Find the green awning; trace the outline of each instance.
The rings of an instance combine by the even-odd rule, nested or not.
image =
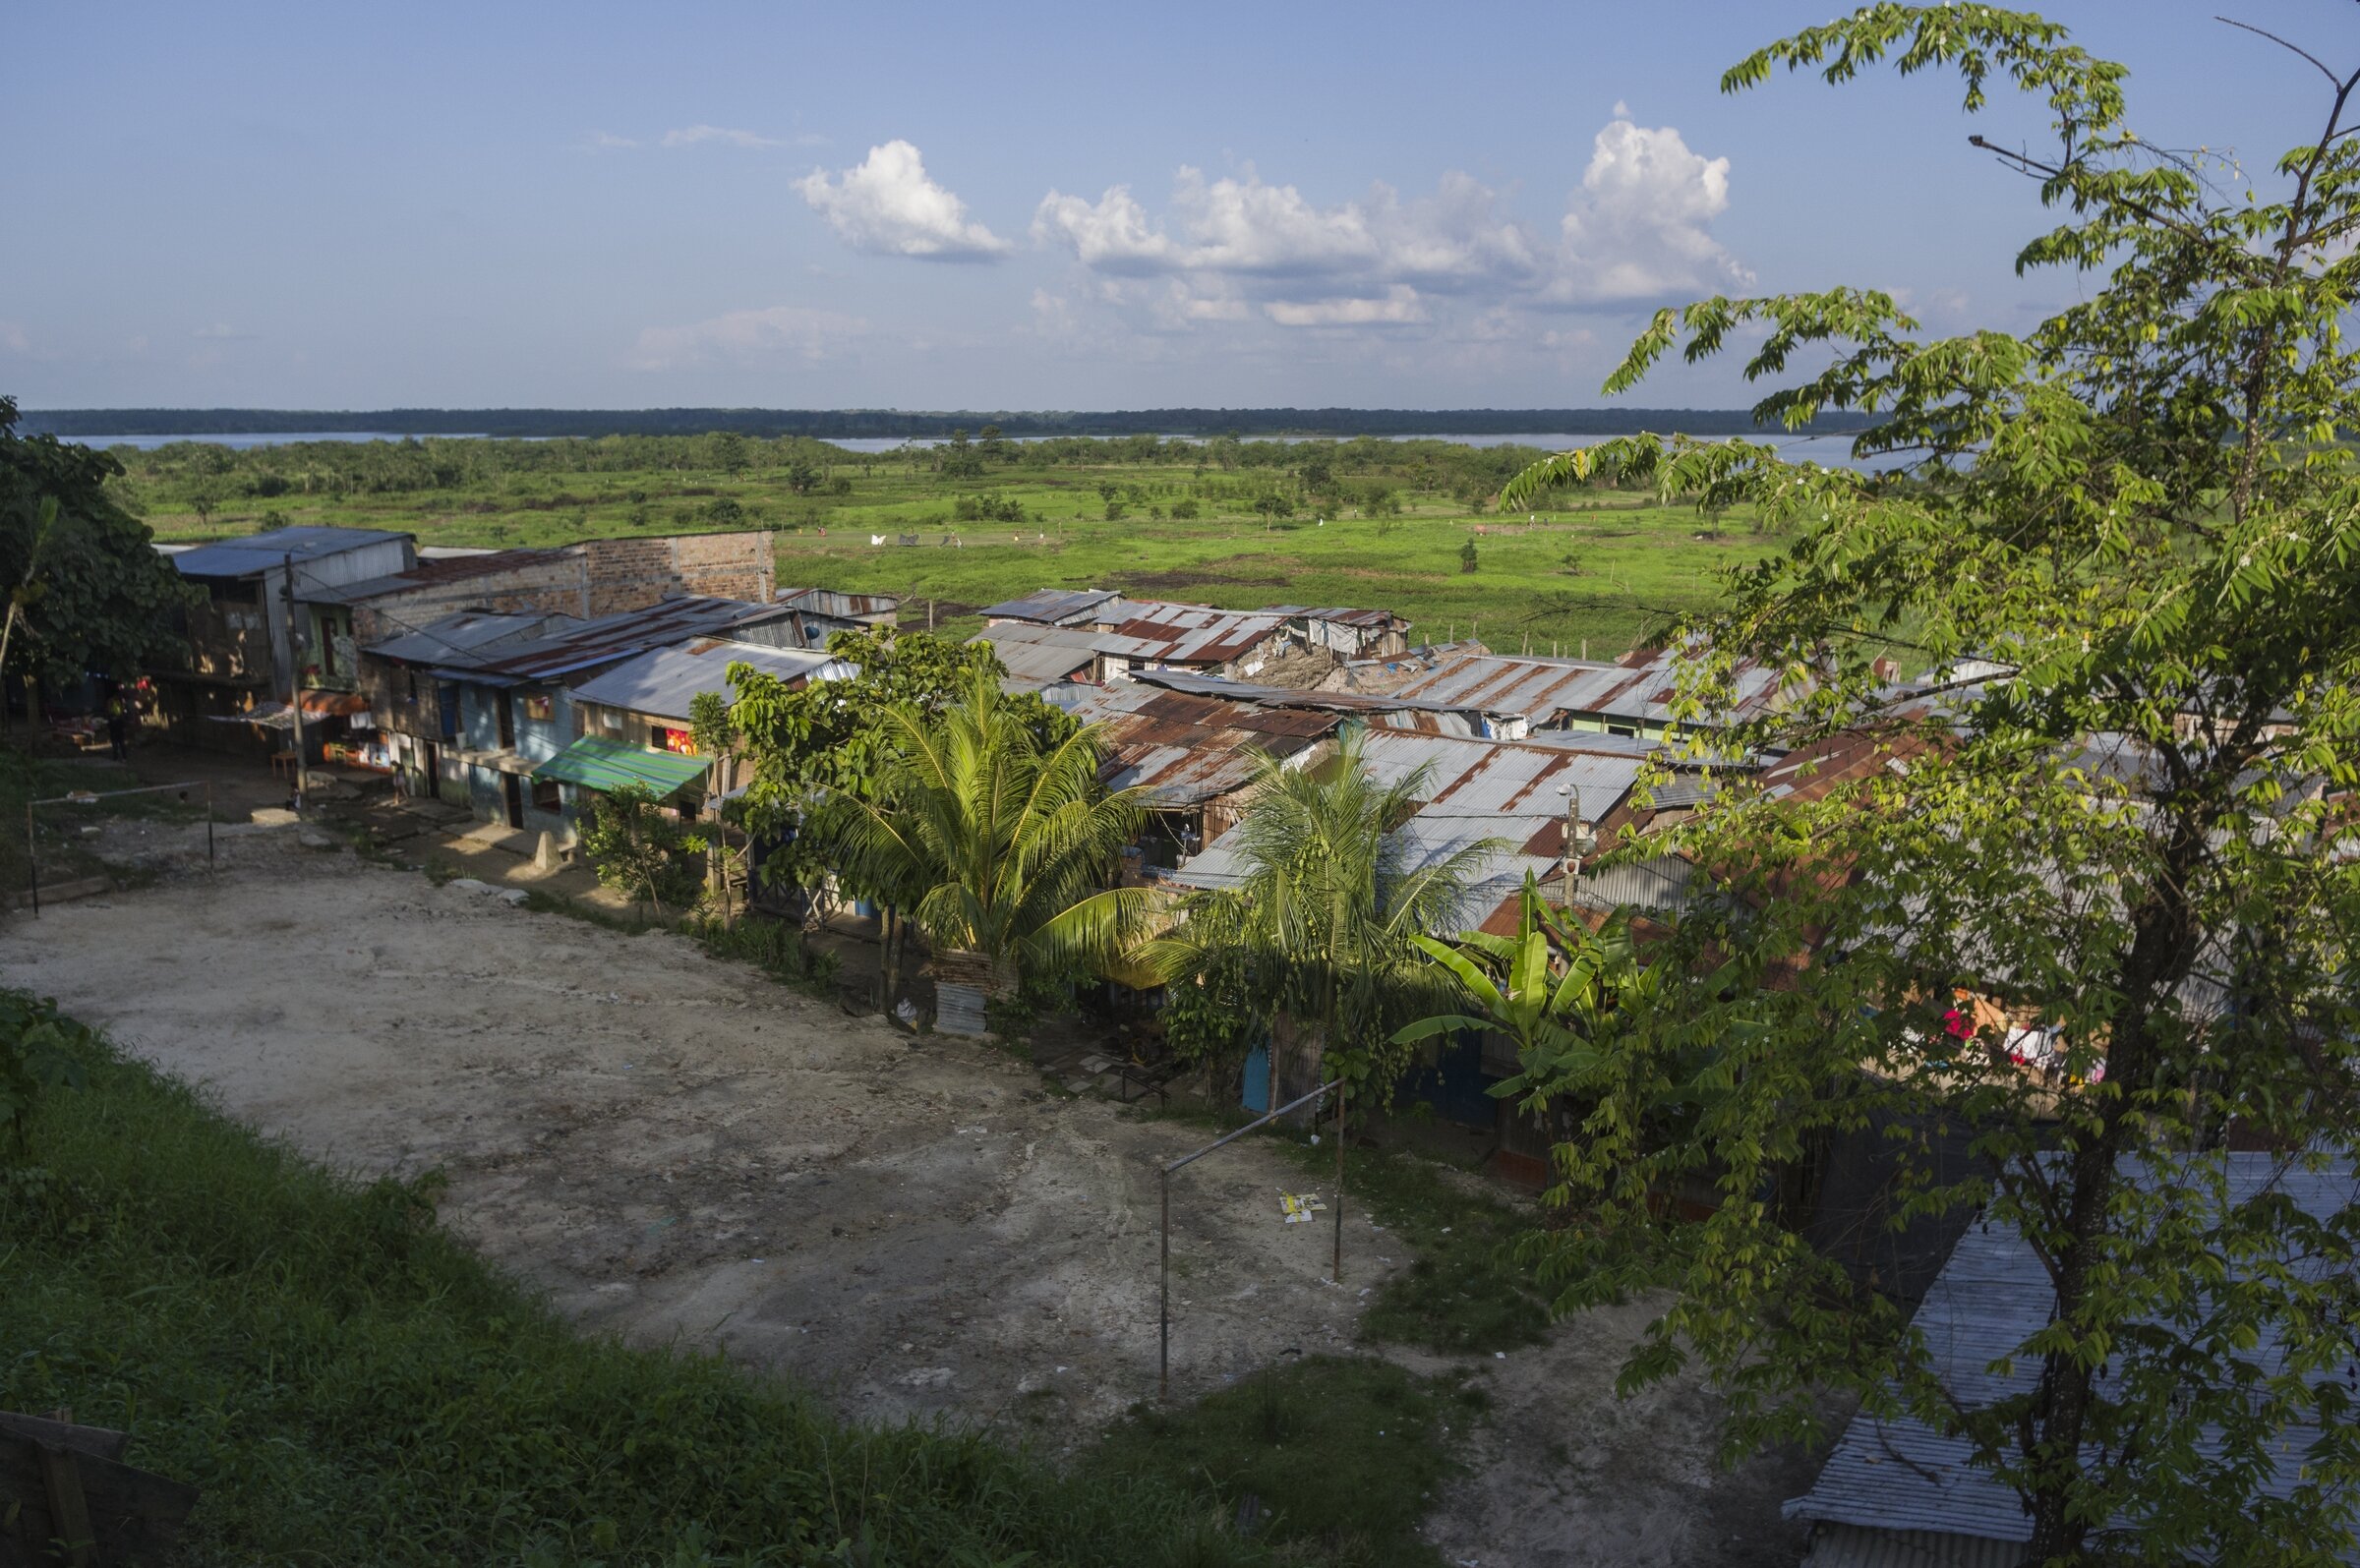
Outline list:
[[[535,779],[568,783],[591,789],[609,791],[630,784],[642,785],[660,796],[667,796],[701,778],[710,766],[709,758],[648,750],[602,737],[583,736],[532,772]]]

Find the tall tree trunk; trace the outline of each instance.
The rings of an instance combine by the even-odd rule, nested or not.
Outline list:
[[[2083,1309],[2111,1226],[2110,1203],[2135,1128],[2138,1106],[2155,1075],[2155,1044],[2152,1032],[2156,1008],[2188,977],[2197,952],[2196,929],[2186,890],[2204,855],[2211,813],[2197,809],[2176,827],[2160,871],[2133,921],[2134,938],[2124,965],[2123,1007],[2107,1042],[2104,1104],[2098,1131],[2071,1159],[2072,1187],[2064,1217],[2065,1242],[2058,1258],[2057,1314],[2068,1321]],[[2045,1356],[2036,1401],[2021,1424],[2018,1447],[2033,1470],[2028,1499],[2035,1529],[2024,1561],[2038,1564],[2083,1551],[2093,1524],[2073,1514],[2084,1478],[2083,1447],[2089,1413],[2095,1400],[2096,1370],[2066,1353]]]

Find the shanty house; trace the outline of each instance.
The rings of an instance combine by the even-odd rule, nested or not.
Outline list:
[[[308,617],[292,608],[307,593],[406,570],[417,562],[410,534],[327,527],[296,527],[171,552],[172,562],[183,578],[205,590],[206,601],[186,611],[191,658],[188,669],[156,672],[162,718],[179,743],[218,749],[277,749],[287,744],[285,732],[245,722],[257,708],[282,713],[303,672],[337,651],[322,651]]]
[[[570,819],[575,813],[572,790],[613,788],[618,781],[641,784],[661,795],[672,795],[689,782],[699,782],[716,796],[739,786],[736,759],[698,754],[690,727],[694,698],[708,692],[733,701],[737,693],[727,671],[738,662],[782,679],[792,690],[812,681],[846,678],[856,672],[850,663],[818,650],[781,649],[707,636],[642,654],[588,679],[570,691],[575,740],[533,773],[536,799],[551,785],[563,791],[561,809]]]
[[[876,594],[853,594],[826,588],[787,588],[778,589],[775,601],[796,613],[796,647],[826,649],[829,638],[839,631],[857,631],[896,627],[901,600],[896,596]]]
[[[363,654],[399,668],[378,678],[407,683],[412,670],[438,684],[435,709],[440,734],[428,738],[437,793],[468,803],[478,817],[527,831],[570,832],[569,804],[556,784],[527,786],[535,772],[575,739],[571,690],[596,674],[655,648],[702,636],[773,636],[792,613],[772,604],[706,598],[678,598],[586,621],[562,621],[523,640],[499,639],[474,648],[438,650],[388,642]]]
[[[1387,610],[1341,608],[1308,608],[1287,606],[1274,608],[1270,612],[1284,616],[1287,636],[1308,649],[1329,652],[1343,659],[1387,659],[1406,652],[1411,621]]]
[[[1153,654],[1156,644],[1084,627],[1047,626],[1024,621],[1004,621],[988,626],[972,641],[988,643],[1008,672],[1004,683],[1010,690],[1040,691],[1059,684],[1100,685],[1122,680]]]

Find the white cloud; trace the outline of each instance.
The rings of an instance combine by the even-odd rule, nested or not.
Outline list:
[[[927,175],[918,148],[899,139],[871,147],[864,161],[833,179],[817,168],[795,187],[847,244],[869,253],[941,261],[993,260],[1010,252],[1010,244],[968,216],[964,202]]]
[[[29,354],[30,350],[30,339],[21,324],[12,320],[0,319],[0,349],[17,354]]]
[[[743,148],[766,148],[786,145],[778,140],[764,137],[746,130],[718,127],[702,123],[669,131],[662,137],[661,145],[667,148],[683,148],[707,143],[718,143]]]
[[[194,329],[190,335],[197,339],[214,341],[230,341],[243,340],[253,337],[252,333],[242,331],[225,322],[216,321]]]
[[[594,130],[585,134],[584,147],[594,150],[626,149],[638,147],[640,144],[634,139],[614,135],[602,130]]]
[[[1610,307],[1752,280],[1708,227],[1730,204],[1730,160],[1701,157],[1674,128],[1641,129],[1619,102],[1614,120],[1596,135],[1582,182],[1553,231],[1514,216],[1501,193],[1463,172],[1446,173],[1430,194],[1408,199],[1381,183],[1359,200],[1325,205],[1251,169],[1216,179],[1183,166],[1162,215],[1150,211],[1128,185],[1114,185],[1095,201],[1052,189],[1037,206],[1030,232],[1036,243],[1067,250],[1109,300],[1164,331],[1256,316],[1285,326],[1399,326],[1427,322],[1446,311],[1454,324],[1470,328],[1489,312]],[[1486,330],[1507,335],[1496,319]]]
[[[686,325],[643,328],[629,362],[634,369],[660,371],[723,360],[742,361],[794,357],[814,361],[828,358],[867,331],[866,319],[829,311],[789,305],[734,312]]]
[[[1285,327],[1332,326],[1394,325],[1420,323],[1430,318],[1416,291],[1407,285],[1392,285],[1384,299],[1340,298],[1304,303],[1271,300],[1263,308],[1270,319]]]
[[[1645,129],[1622,112],[1595,136],[1592,157],[1563,222],[1564,265],[1550,293],[1559,302],[1579,305],[1650,300],[1681,291],[1750,284],[1753,276],[1709,233],[1709,221],[1728,208],[1730,160],[1693,153],[1676,128]]]

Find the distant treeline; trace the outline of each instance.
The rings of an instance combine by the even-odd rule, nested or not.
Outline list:
[[[393,409],[359,411],[127,408],[25,410],[21,431],[69,437],[115,436],[220,436],[294,433],[526,436],[686,436],[725,432],[759,437],[870,438],[932,438],[992,424],[1009,436],[1173,435],[1199,436],[1329,436],[1564,435],[1608,436],[1646,431],[1711,436],[1748,434],[1758,429],[1749,411],[1721,409],[1231,409],[1180,408],[1101,412],[1010,411],[792,410],[706,408],[628,410],[496,409]],[[1865,429],[1865,416],[1828,413],[1808,427],[1819,433]]]

